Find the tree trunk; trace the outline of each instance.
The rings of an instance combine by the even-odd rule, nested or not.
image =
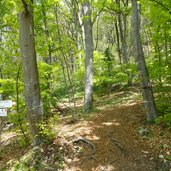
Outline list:
[[[44,30],[46,38],[46,40],[48,43],[48,57],[46,59],[46,64],[47,62],[50,66],[52,63],[52,49],[51,45],[49,41],[49,33],[47,20],[47,16],[44,1],[40,2],[42,3],[42,14],[43,16]]]
[[[152,87],[152,86],[149,79],[149,75],[145,60],[143,49],[141,41],[140,33],[139,28],[139,16],[138,9],[137,0],[132,0],[132,37],[134,52],[134,56],[136,57],[139,73],[141,84],[143,98],[146,112],[146,115],[147,121],[152,122],[157,118],[157,114],[156,107],[153,94]]]
[[[120,39],[119,35],[118,24],[117,19],[115,23],[116,39],[117,41],[116,40],[117,45],[117,49],[119,58],[119,64],[122,64],[122,60],[120,46]]]
[[[118,13],[118,22],[120,37],[122,48],[122,53],[123,63],[128,63],[128,48],[126,40],[127,38],[126,30],[127,28],[127,18],[126,14],[124,14]],[[118,5],[119,9],[121,9],[120,0],[116,0],[116,2]],[[122,19],[123,21],[125,23],[122,23]]]
[[[27,110],[29,121],[31,133],[33,139],[32,140],[33,146],[35,146],[41,143],[41,139],[39,135],[39,130],[37,126],[37,125],[42,119],[43,114],[43,110],[41,102],[40,92],[39,83],[38,73],[36,57],[35,45],[34,32],[34,28],[33,16],[33,12],[32,5],[29,5],[25,3],[23,3],[24,7],[24,9],[19,15],[19,21],[20,27],[19,31],[20,37],[20,46],[22,58],[22,67],[24,80],[25,92],[25,99]]]
[[[83,18],[84,16],[83,25],[83,32],[84,42],[85,60],[85,84],[84,101],[84,110],[85,112],[89,112],[92,110],[93,104],[93,52],[94,50],[93,41],[92,24],[93,26],[91,19],[91,9],[89,1],[85,1],[83,4]]]

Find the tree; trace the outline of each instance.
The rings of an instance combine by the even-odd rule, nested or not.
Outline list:
[[[85,112],[89,112],[92,110],[93,104],[93,53],[94,49],[93,42],[93,33],[92,28],[93,24],[91,20],[91,7],[89,1],[85,1],[82,5],[83,13],[83,34],[84,42],[85,60],[85,82],[84,99],[84,110]]]
[[[19,21],[20,29],[19,27],[20,42],[20,46],[22,58],[22,67],[24,80],[25,92],[25,99],[28,115],[31,133],[33,139],[32,141],[34,146],[39,145],[37,144],[41,143],[41,139],[39,135],[39,132],[38,125],[42,119],[43,113],[40,94],[39,82],[37,65],[36,56],[35,46],[34,31],[34,24],[33,17],[34,13],[33,8],[33,2],[28,3],[24,0],[22,0],[23,8],[19,15]]]
[[[151,83],[150,82],[149,75],[145,60],[143,49],[141,41],[141,37],[139,27],[139,16],[137,0],[132,0],[132,37],[134,52],[134,56],[136,57],[139,74],[140,79],[141,83],[142,92],[145,108],[147,121],[152,122],[157,118],[157,112],[153,94],[152,87]]]

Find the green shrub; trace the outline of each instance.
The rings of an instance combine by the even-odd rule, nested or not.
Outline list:
[[[49,123],[44,121],[40,122],[42,123],[37,124],[37,126],[39,130],[39,137],[40,135],[43,139],[45,143],[47,143],[53,140],[55,135],[54,134],[52,131],[52,129]]]
[[[15,94],[15,80],[11,79],[0,79],[0,94],[3,94],[5,97],[12,96]]]
[[[171,128],[171,113],[168,113],[164,115],[159,117],[159,118],[156,119],[156,123],[161,124],[170,128]]]

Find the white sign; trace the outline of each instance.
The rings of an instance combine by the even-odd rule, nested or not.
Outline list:
[[[0,108],[8,108],[12,107],[12,103],[13,105],[12,100],[2,100],[4,101],[0,101]]]
[[[0,109],[0,116],[7,116],[7,109]]]

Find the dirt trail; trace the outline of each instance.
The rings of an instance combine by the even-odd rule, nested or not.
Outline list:
[[[171,162],[166,161],[165,156],[170,156],[171,152],[171,132],[168,130],[156,125],[143,125],[145,117],[141,101],[136,100],[129,94],[125,94],[121,92],[107,97],[103,96],[96,100],[95,105],[100,110],[90,116],[89,116],[76,121],[77,122],[67,122],[68,113],[59,124],[54,123],[54,131],[58,137],[50,144],[47,145],[40,156],[42,162],[48,165],[51,170],[58,171],[171,171]],[[10,144],[4,145],[8,140],[3,139],[4,149],[3,156],[0,160],[0,168],[11,160],[16,159],[20,160],[29,150],[31,147],[29,146],[21,150],[17,143]],[[150,134],[146,136],[139,135],[139,128],[143,127],[146,128],[150,131]],[[44,170],[40,169],[42,171],[49,171],[44,166]],[[158,147],[162,145],[162,148]]]
[[[143,117],[142,104],[138,104],[134,104],[127,106],[122,106],[104,110],[100,111],[88,120],[87,121],[83,120],[73,124],[65,124],[61,126],[58,137],[56,140],[56,143],[67,144],[64,148],[65,167],[64,171],[131,171],[157,171],[156,160],[156,155],[153,150],[149,143],[139,136],[136,129],[139,125],[136,124],[143,122]],[[68,146],[67,142],[72,142],[73,146],[69,145]],[[75,141],[75,139],[79,140],[79,136],[81,141]],[[82,141],[81,138],[85,140],[86,141]],[[62,142],[59,141],[60,138]]]

